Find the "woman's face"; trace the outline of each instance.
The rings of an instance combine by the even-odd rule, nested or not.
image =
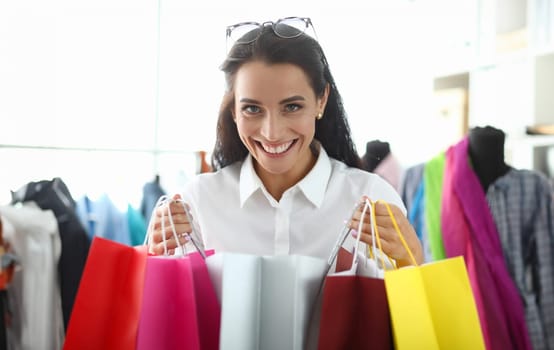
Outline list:
[[[235,88],[233,117],[237,125],[239,136],[246,147],[255,160],[257,173],[263,180],[279,174],[296,182],[306,175],[314,164],[315,157],[310,150],[310,145],[314,137],[316,116],[323,112],[327,98],[327,92],[323,98],[317,98],[304,71],[296,65],[288,64],[269,64],[258,61],[254,61],[245,64],[239,69],[235,77]]]

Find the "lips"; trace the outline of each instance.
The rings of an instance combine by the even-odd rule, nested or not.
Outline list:
[[[265,144],[261,142],[257,142],[263,149],[266,153],[268,153],[272,155],[280,155],[286,153],[297,141],[296,139],[291,141],[277,145],[271,145]]]

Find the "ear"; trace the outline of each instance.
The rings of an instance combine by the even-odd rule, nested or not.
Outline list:
[[[324,91],[322,96],[318,98],[318,107],[320,112],[323,113],[325,109],[328,99],[330,89],[330,85],[327,83]]]

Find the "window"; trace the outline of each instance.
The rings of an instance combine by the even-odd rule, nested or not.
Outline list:
[[[0,204],[9,201],[9,192],[28,182],[59,176],[67,183],[75,196],[94,191],[116,191],[121,198],[137,198],[138,186],[159,173],[174,171],[191,174],[195,162],[191,152],[211,149],[214,141],[217,113],[223,90],[223,77],[218,68],[225,55],[225,26],[243,20],[274,20],[280,17],[294,15],[311,17],[344,99],[355,141],[362,155],[367,141],[378,138],[390,141],[395,151],[408,162],[417,158],[413,146],[419,118],[430,110],[431,79],[427,54],[432,41],[432,19],[425,8],[412,1],[382,1],[351,7],[325,4],[319,1],[292,2],[261,8],[258,3],[247,1],[233,5],[207,1],[202,4],[172,0],[90,0],[86,1],[52,0],[3,1],[0,5],[0,159]],[[167,157],[176,157],[178,165],[170,166]],[[165,161],[158,157],[168,151]]]

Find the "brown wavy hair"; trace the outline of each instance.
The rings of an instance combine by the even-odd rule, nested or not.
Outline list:
[[[329,68],[329,64],[319,43],[310,36],[304,33],[294,38],[281,38],[275,35],[271,26],[264,26],[260,31],[253,33],[259,37],[249,44],[234,44],[220,68],[225,74],[226,90],[220,108],[217,125],[216,140],[212,156],[212,166],[214,170],[220,169],[237,161],[242,161],[249,152],[240,139],[237,128],[232,116],[232,110],[234,106],[234,81],[237,72],[243,64],[257,60],[272,64],[287,63],[295,65],[301,68],[309,78],[309,82],[317,97],[322,97],[328,83],[330,88],[329,95],[322,119],[316,121],[315,137],[325,149],[329,156],[343,162],[349,166],[362,169],[360,158],[353,143],[349,126],[341,98]],[[254,35],[249,32],[245,35]]]

